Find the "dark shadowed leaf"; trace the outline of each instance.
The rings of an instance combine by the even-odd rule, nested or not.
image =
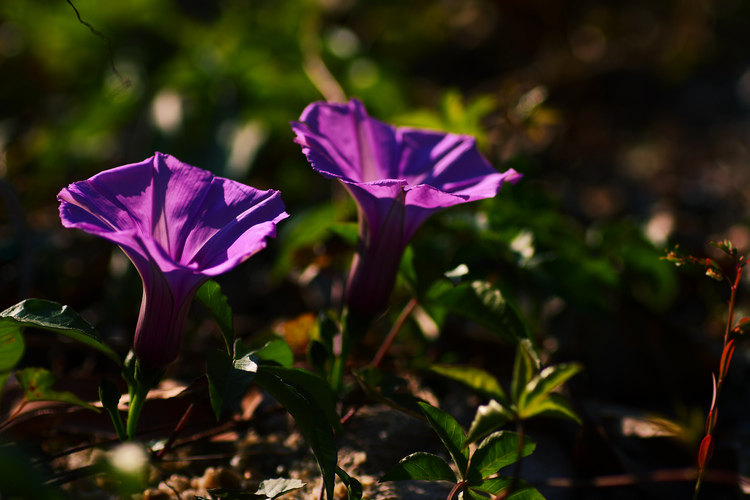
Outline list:
[[[380,482],[411,480],[419,480],[442,481],[456,482],[457,479],[455,474],[448,464],[444,460],[437,456],[429,453],[421,452],[417,452],[402,459],[380,479]]]
[[[127,435],[119,411],[118,407],[122,394],[114,381],[107,377],[103,377],[99,386],[99,397],[103,407],[109,414],[114,426],[119,439],[123,441],[127,439]]]
[[[485,480],[479,484],[470,486],[470,490],[478,490],[495,496],[504,491],[513,483],[513,477],[499,477]],[[520,500],[544,500],[544,496],[535,488],[519,478],[515,483],[513,490],[505,499]]]
[[[520,340],[528,337],[528,333],[521,317],[517,310],[503,298],[502,294],[488,283],[483,281],[475,281],[471,283],[462,283],[436,297],[435,301],[455,314],[465,317],[486,328],[510,344],[515,346]]]
[[[77,313],[67,306],[51,301],[39,299],[27,299],[0,313],[0,332],[6,328],[14,327],[33,327],[54,332],[85,344],[96,349],[105,354],[120,365],[120,360],[116,353],[106,345],[102,343],[101,337],[93,327]]]
[[[230,357],[233,353],[232,349],[234,344],[233,314],[226,297],[219,284],[212,280],[209,280],[200,287],[196,293],[195,297],[209,312],[221,331],[226,347],[227,351]]]
[[[450,454],[459,471],[459,475],[463,478],[467,470],[469,455],[469,450],[464,448],[465,433],[456,420],[448,413],[425,402],[418,402],[419,405],[431,426],[436,432]]]
[[[288,380],[292,377],[282,378],[276,373],[282,370],[291,370],[267,365],[261,365],[256,378],[256,383],[269,393],[292,415],[313,451],[321,471],[326,490],[327,498],[333,498],[333,491],[335,480],[335,471],[337,460],[337,451],[334,439],[334,432],[324,410],[319,406],[314,396],[304,388]]]
[[[476,442],[485,436],[499,429],[515,417],[513,410],[495,400],[491,400],[488,404],[479,406],[465,441],[465,446],[472,443]]]
[[[482,369],[468,366],[444,365],[431,365],[430,371],[459,382],[465,385],[479,395],[490,399],[494,399],[505,404],[507,403],[507,396],[497,380],[494,376]]]
[[[423,414],[418,404],[422,400],[406,392],[407,381],[387,371],[382,370],[376,367],[367,367],[361,370],[357,370],[353,372],[358,382],[369,398],[377,402],[381,403],[418,418],[423,418]]]
[[[41,368],[32,367],[19,370],[15,373],[20,385],[24,392],[24,398],[28,401],[53,401],[69,403],[81,407],[93,410],[99,412],[100,410],[96,407],[91,405],[69,392],[62,392],[53,390],[52,387],[55,381],[54,375],[48,370]]]
[[[344,470],[339,467],[336,468],[336,473],[345,485],[346,485],[348,494],[347,495],[347,500],[362,500],[363,491],[361,483],[355,478],[350,476]]]
[[[471,484],[476,484],[496,473],[502,468],[514,463],[520,458],[527,456],[532,453],[536,445],[534,441],[527,436],[524,437],[522,453],[519,458],[519,448],[520,436],[516,433],[505,431],[500,431],[490,435],[480,443],[472,456],[469,470],[468,479]]]
[[[309,371],[301,369],[272,366],[264,366],[264,371],[275,375],[286,382],[302,388],[314,398],[315,402],[324,412],[330,424],[337,432],[341,430],[340,417],[336,409],[335,397],[327,383],[317,375]]]
[[[245,392],[256,375],[258,358],[251,354],[236,354],[241,356],[237,359],[232,359],[226,352],[216,349],[210,349],[206,354],[207,375],[209,383],[209,390],[212,408],[218,420],[222,414],[227,411],[238,407]]]

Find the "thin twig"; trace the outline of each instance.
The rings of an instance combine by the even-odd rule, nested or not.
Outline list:
[[[182,431],[186,424],[188,420],[192,414],[195,407],[195,402],[192,402],[187,409],[181,419],[178,423],[173,432],[170,436],[168,440],[163,447],[156,455],[156,459],[162,459],[165,454],[171,449],[176,439],[178,434]]]
[[[396,337],[406,320],[416,307],[418,304],[417,298],[412,298],[407,304],[396,321],[377,352],[369,366],[375,367],[379,366]]]
[[[111,67],[115,75],[121,80],[122,84],[126,87],[130,85],[130,81],[121,75],[116,68],[110,42],[108,38],[104,34],[97,30],[90,24],[83,20],[78,10],[70,0],[66,0],[68,4],[72,7],[80,23],[89,28],[92,33],[104,41],[107,47],[108,54]]]

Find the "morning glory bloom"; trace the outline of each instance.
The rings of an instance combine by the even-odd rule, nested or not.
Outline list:
[[[275,236],[277,223],[288,216],[278,191],[262,191],[231,180],[217,177],[207,171],[188,165],[169,155],[158,153],[139,163],[126,165],[102,172],[87,180],[72,184],[58,194],[60,216],[64,227],[77,228],[118,244],[136,267],[143,281],[143,296],[134,341],[134,354],[146,368],[161,368],[171,363],[178,355],[192,298],[200,286],[212,277],[232,269],[266,246],[266,238]]]
[[[512,169],[502,173],[497,172],[479,152],[472,137],[434,131],[395,127],[369,117],[362,103],[352,98],[347,104],[313,102],[303,111],[299,122],[291,122],[297,141],[314,169],[326,177],[339,179],[358,204],[359,224],[359,243],[347,284],[346,299],[349,309],[366,316],[374,316],[386,308],[403,251],[420,225],[433,213],[456,204],[494,197],[506,181],[514,183],[522,176]]]

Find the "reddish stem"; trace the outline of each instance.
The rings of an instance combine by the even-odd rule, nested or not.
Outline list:
[[[382,361],[398,333],[408,317],[414,310],[418,303],[416,298],[412,298],[407,304],[399,316],[380,347],[375,356],[370,364],[373,367],[377,367]]]

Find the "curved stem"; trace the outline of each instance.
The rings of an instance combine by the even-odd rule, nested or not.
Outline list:
[[[447,496],[447,500],[452,500],[457,497],[459,493],[465,486],[467,484],[465,480],[459,480],[454,486]]]
[[[4,430],[8,425],[10,425],[21,412],[28,402],[28,400],[24,397],[20,404],[16,409],[6,420],[6,421],[0,424],[0,431]]]
[[[138,386],[134,392],[129,405],[127,420],[127,436],[128,440],[134,440],[136,436],[137,424],[144,404],[147,398],[148,393],[151,388],[142,384],[138,384]]]

